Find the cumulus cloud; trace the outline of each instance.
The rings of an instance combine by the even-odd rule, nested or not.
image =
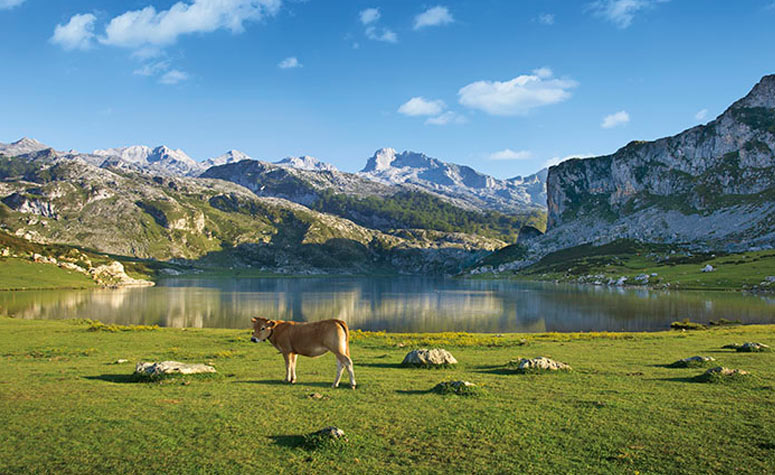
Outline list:
[[[529,159],[533,158],[533,153],[529,151],[525,150],[515,151],[511,149],[507,148],[506,149],[493,153],[489,155],[489,159],[494,160],[522,160]]]
[[[704,121],[708,116],[708,110],[706,109],[702,109],[695,114],[695,119],[699,121]]]
[[[359,15],[360,20],[362,24],[367,25],[374,22],[378,21],[381,16],[381,14],[378,8],[367,8],[369,9],[362,10]]]
[[[441,6],[436,6],[428,9],[414,18],[414,31],[429,26],[439,26],[449,24],[455,21],[447,7]]]
[[[365,31],[367,38],[373,40],[387,42],[392,43],[396,43],[398,39],[396,33],[391,30],[387,28],[383,28],[378,30],[376,26],[368,26]]]
[[[460,104],[470,108],[481,110],[492,115],[503,116],[524,115],[534,108],[562,102],[571,97],[571,90],[578,86],[578,82],[568,79],[556,79],[549,68],[541,68],[528,75],[521,75],[509,81],[477,81],[462,87],[458,92]]]
[[[428,100],[422,97],[413,97],[399,107],[398,112],[404,115],[411,116],[427,116],[440,114],[446,107],[445,103],[440,100]]]
[[[281,0],[194,0],[190,2],[179,1],[166,10],[157,11],[152,5],[139,10],[130,10],[112,19],[105,28],[105,34],[98,39],[102,44],[131,48],[138,48],[150,46],[165,46],[175,43],[181,35],[212,32],[224,28],[236,34],[244,31],[244,23],[252,21],[259,21],[269,15],[274,15],[281,7]]]
[[[50,39],[51,43],[56,44],[67,50],[85,50],[91,48],[94,35],[94,24],[97,18],[92,14],[76,14],[65,24],[60,24],[56,25],[53,36]]]
[[[378,27],[378,22],[381,17],[381,11],[377,8],[369,8],[359,12],[359,20],[365,27],[364,33],[367,38],[372,40],[393,43],[397,43],[398,39],[397,34],[389,28],[382,27]]]
[[[188,74],[182,71],[174,69],[167,72],[160,77],[159,83],[167,85],[174,85],[183,82],[189,78]]]
[[[288,57],[279,63],[278,66],[281,69],[291,69],[304,67],[303,66],[296,57]]]
[[[436,125],[441,126],[453,123],[456,124],[462,124],[466,122],[466,118],[458,113],[451,111],[447,111],[437,116],[428,118],[425,122],[425,125]]]
[[[624,29],[628,28],[632,23],[636,14],[641,11],[652,8],[659,3],[663,3],[670,0],[597,0],[589,4],[587,8],[597,16],[606,20],[614,24],[617,28]]]
[[[170,61],[157,61],[159,62],[148,63],[137,69],[133,71],[133,74],[148,77],[157,75],[166,71],[170,68]]]
[[[549,26],[554,25],[555,21],[555,15],[553,14],[544,13],[544,14],[539,15],[536,20],[541,24],[544,25]]]
[[[624,110],[605,116],[600,126],[607,129],[623,125],[630,122],[630,117],[628,113]]]
[[[10,9],[22,4],[27,0],[0,0],[0,10]]]

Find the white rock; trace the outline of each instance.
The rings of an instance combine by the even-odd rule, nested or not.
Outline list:
[[[173,361],[163,361],[161,362],[138,362],[135,369],[135,374],[143,374],[149,376],[156,376],[170,374],[194,374],[215,373],[216,369],[211,366],[202,364],[189,364]]]
[[[404,365],[432,366],[457,364],[458,362],[451,353],[443,349],[418,349],[410,352],[406,355],[402,363]]]
[[[518,362],[518,370],[522,371],[533,370],[546,370],[550,371],[563,370],[571,370],[570,366],[564,363],[560,362],[544,357],[539,357],[531,359],[523,358]]]
[[[712,265],[708,264],[702,270],[703,273],[711,272],[715,271],[715,269]]]

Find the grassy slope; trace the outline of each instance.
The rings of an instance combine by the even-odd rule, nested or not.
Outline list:
[[[573,473],[697,473],[728,472],[773,473],[775,461],[775,353],[743,354],[718,349],[726,343],[750,340],[774,344],[774,326],[752,326],[709,331],[642,334],[472,335],[364,335],[354,331],[352,349],[359,389],[329,389],[335,362],[332,355],[299,361],[297,386],[282,385],[283,360],[268,344],[250,345],[247,331],[166,329],[143,332],[88,332],[86,324],[0,319],[0,350],[6,370],[0,376],[0,472],[152,472],[221,471],[225,472],[308,473],[348,470],[361,473],[462,471]],[[116,359],[212,361],[222,374],[220,378],[158,383],[130,383],[131,365],[108,364]],[[701,384],[688,381],[703,369],[671,369],[660,366],[694,354],[713,355],[723,365],[752,371],[755,381],[746,385]],[[402,369],[398,365],[406,351],[420,344],[445,345],[460,361],[458,368],[441,370]],[[518,375],[503,372],[502,365],[512,357],[546,355],[570,363],[576,370],[570,374]],[[309,450],[300,446],[301,435],[331,425],[341,427],[351,439],[346,449]],[[488,394],[475,399],[427,393],[437,382],[461,378],[483,385]],[[326,396],[320,401],[306,397],[314,391]]]
[[[633,278],[640,274],[658,273],[658,277],[650,280],[650,285],[660,287],[669,283],[672,289],[738,290],[760,284],[766,277],[775,275],[775,251],[760,251],[726,255],[694,253],[689,257],[684,250],[676,246],[646,244],[629,241],[617,241],[601,246],[584,245],[550,254],[537,263],[516,273],[518,277],[530,280],[575,281],[581,276],[604,274],[608,278],[628,277],[629,284],[635,283]],[[488,256],[488,261],[481,264],[500,265],[499,252]],[[716,271],[706,273],[701,270],[709,263]],[[674,255],[668,254],[673,250],[678,253]],[[667,255],[672,256],[667,260],[662,259]],[[509,259],[504,255],[503,263]]]
[[[27,260],[15,258],[0,258],[0,290],[38,289],[61,288],[88,288],[97,286],[94,280],[84,274],[63,269],[51,264],[37,263]]]

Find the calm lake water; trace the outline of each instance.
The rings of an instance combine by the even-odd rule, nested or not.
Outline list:
[[[627,290],[615,288],[563,286],[503,281],[476,281],[404,277],[394,278],[326,277],[322,278],[171,278],[160,281],[156,287],[110,290],[60,290],[0,292],[0,313],[26,319],[90,318],[109,323],[132,324],[155,324],[172,327],[249,328],[249,317],[256,315],[276,319],[303,321],[337,318],[347,321],[351,328],[400,332],[474,331],[478,332],[613,331],[649,331],[666,329],[672,321],[686,318],[703,322],[723,318],[750,323],[775,323],[775,298],[717,292]]]

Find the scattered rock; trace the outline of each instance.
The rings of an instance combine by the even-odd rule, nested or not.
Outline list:
[[[730,343],[732,344],[728,344],[721,347],[723,349],[731,349],[736,350],[740,347],[742,346],[742,345],[735,343]]]
[[[715,271],[715,269],[712,265],[708,264],[702,270],[703,273],[711,272]]]
[[[129,360],[125,359],[119,359],[115,361],[114,364],[124,364],[129,362]]]
[[[153,378],[166,375],[185,374],[185,375],[196,374],[217,373],[214,367],[202,364],[189,364],[173,361],[165,361],[161,362],[138,362],[135,369],[135,374]]]
[[[410,352],[406,355],[402,363],[402,366],[435,367],[445,366],[457,364],[458,362],[451,353],[443,349],[418,349]]]
[[[705,365],[716,360],[712,357],[708,356],[693,356],[691,357],[685,358],[677,361],[669,365],[670,367],[675,368],[681,368],[700,367]]]
[[[325,396],[319,393],[312,393],[308,395],[308,398],[315,400],[324,399],[325,397]]]
[[[573,369],[569,365],[544,357],[538,357],[533,359],[523,358],[518,360],[514,360],[508,363],[507,366],[512,367],[516,367],[517,371],[521,372],[536,371],[554,371],[561,370],[565,371]]]
[[[709,369],[704,373],[695,379],[702,382],[718,382],[736,380],[742,377],[750,375],[750,373],[746,371],[738,369],[731,369],[724,367],[716,367]]]
[[[775,283],[775,276],[767,276],[765,280],[770,283]]]
[[[480,393],[480,389],[477,385],[467,381],[448,381],[437,384],[432,390],[434,392],[440,394],[452,394],[468,396],[471,395],[476,395]]]
[[[767,352],[771,350],[771,349],[768,345],[756,342],[747,342],[734,349],[739,352]]]
[[[320,449],[328,447],[336,447],[348,442],[345,432],[334,426],[330,426],[307,435],[304,438],[304,445],[306,448],[311,450]]]

